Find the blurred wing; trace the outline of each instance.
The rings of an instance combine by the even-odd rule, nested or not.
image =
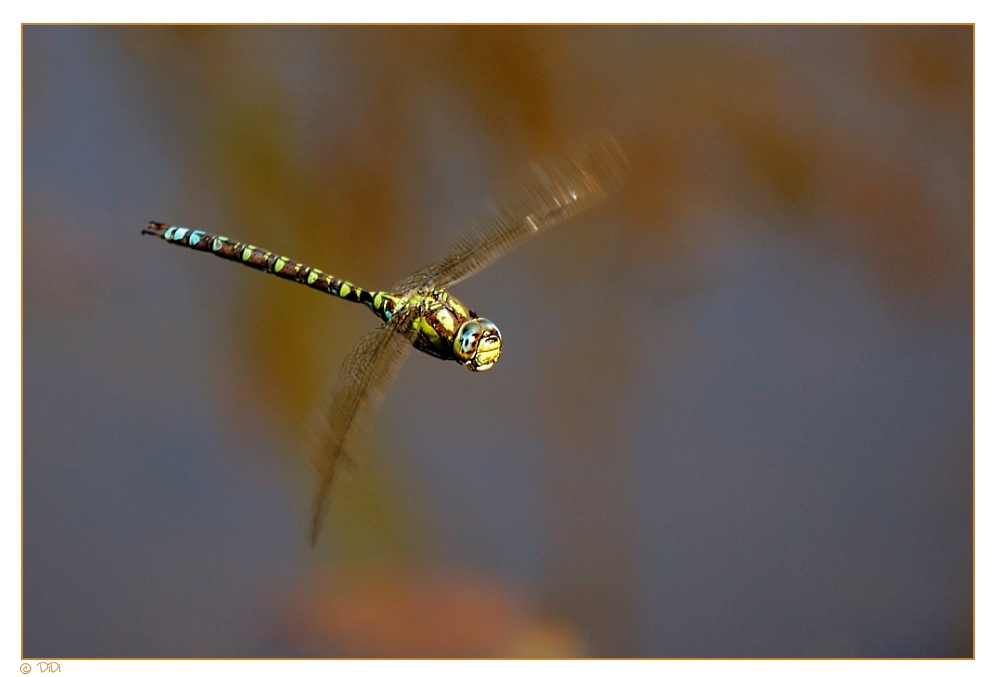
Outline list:
[[[624,179],[628,162],[614,137],[603,135],[573,145],[563,154],[546,161],[534,162],[524,169],[519,177],[493,203],[493,209],[478,227],[455,243],[443,259],[409,277],[395,288],[398,293],[446,288],[478,272],[536,233],[573,216],[605,199],[620,186]]]
[[[364,421],[377,409],[391,382],[411,350],[412,339],[399,331],[409,322],[410,312],[401,312],[364,336],[345,360],[340,370],[329,416],[329,432],[319,453],[316,464],[319,480],[313,504],[310,540],[312,546],[316,543],[328,505],[328,501],[335,477],[342,463],[348,459],[346,453],[350,436],[363,427]]]

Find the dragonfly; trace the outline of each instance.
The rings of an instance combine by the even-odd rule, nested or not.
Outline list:
[[[367,307],[382,321],[357,343],[341,365],[328,414],[328,430],[314,460],[318,481],[312,504],[309,541],[315,547],[338,471],[350,461],[349,450],[363,421],[375,411],[412,348],[441,360],[457,362],[475,373],[491,370],[501,356],[502,338],[498,326],[470,309],[447,291],[454,285],[480,271],[539,232],[580,213],[607,198],[619,188],[627,172],[628,162],[616,139],[602,133],[566,146],[560,154],[528,164],[497,196],[476,226],[456,241],[438,261],[414,273],[388,291],[372,291],[263,248],[201,230],[150,221],[141,233],[157,237],[168,243],[210,253]]]

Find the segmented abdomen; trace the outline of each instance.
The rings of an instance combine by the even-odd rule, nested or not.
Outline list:
[[[220,257],[296,282],[350,301],[366,305],[382,319],[387,320],[395,309],[395,297],[380,293],[373,294],[369,291],[317,269],[261,248],[216,234],[154,222],[150,222],[142,233],[158,236],[170,243],[212,253]]]

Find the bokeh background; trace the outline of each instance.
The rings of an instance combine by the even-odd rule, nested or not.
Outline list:
[[[26,657],[488,656],[816,657],[972,655],[972,27],[28,27],[24,27],[23,370],[23,650]],[[369,287],[387,287],[436,258],[482,211],[493,188],[531,159],[595,128],[613,133],[631,158],[630,180],[616,198],[525,245],[453,291],[504,331],[504,357],[496,369],[480,376],[417,354],[402,369],[355,469],[341,477],[324,537],[314,551],[306,538],[312,476],[302,457],[341,359],[376,320],[365,310],[226,262],[139,236],[148,219],[203,228],[270,248]]]

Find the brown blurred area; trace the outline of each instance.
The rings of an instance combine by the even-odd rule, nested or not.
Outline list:
[[[947,202],[933,187],[943,179],[969,182],[972,166],[972,28],[968,26],[796,27],[399,27],[300,28],[186,27],[135,29],[118,33],[123,46],[159,77],[183,88],[190,100],[161,102],[164,116],[198,115],[197,135],[214,191],[227,185],[237,221],[261,236],[279,219],[317,251],[350,251],[349,265],[379,280],[394,280],[411,264],[407,251],[423,238],[412,218],[427,206],[413,179],[446,160],[429,143],[458,119],[462,138],[471,135],[494,156],[484,188],[496,184],[529,158],[556,149],[575,133],[604,128],[617,135],[631,157],[634,172],[618,206],[629,216],[616,226],[665,258],[687,255],[699,237],[681,232],[684,223],[697,223],[751,205],[760,210],[794,214],[779,224],[871,260],[884,288],[893,294],[932,297],[943,303],[970,302],[966,260],[971,247],[971,228],[942,228],[942,224],[971,224],[971,200]],[[305,344],[279,352],[264,344],[252,349],[263,365],[262,380],[291,369],[296,382],[311,380],[311,358],[268,365],[275,355],[305,356],[316,349]],[[945,151],[966,159],[949,178],[935,175],[930,156]],[[287,310],[283,304],[262,304],[254,325],[268,324]],[[261,67],[278,55],[300,72],[269,73]],[[302,411],[307,404],[300,389],[285,394],[287,410]],[[786,57],[802,44],[813,45],[812,61]],[[249,326],[245,335],[266,340],[270,334]],[[308,341],[285,333],[281,341]],[[420,251],[433,257],[435,242]]]

